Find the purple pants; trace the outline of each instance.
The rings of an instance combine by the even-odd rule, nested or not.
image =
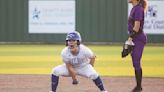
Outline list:
[[[136,70],[140,70],[142,68],[140,63],[141,63],[142,54],[144,49],[145,43],[141,41],[135,40],[134,42],[135,46],[131,54],[133,65],[134,69]]]

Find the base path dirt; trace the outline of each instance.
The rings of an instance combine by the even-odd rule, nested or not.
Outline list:
[[[50,75],[22,75],[4,74],[0,74],[0,92],[49,92],[51,88],[50,82],[51,83],[50,79]],[[95,85],[92,80],[86,78],[80,77],[78,77],[79,84],[77,85],[72,85],[72,79],[69,77],[60,77],[59,82],[58,88],[57,92],[99,92],[98,88]],[[107,90],[110,92],[130,92],[131,90],[135,85],[135,81],[134,77],[101,77]],[[143,81],[143,91],[141,92],[164,92],[164,78],[145,78],[144,76]]]

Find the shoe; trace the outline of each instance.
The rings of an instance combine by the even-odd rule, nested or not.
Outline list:
[[[103,92],[109,92],[107,91],[100,91]]]
[[[130,92],[141,92],[142,91],[142,87],[137,87],[137,86]]]

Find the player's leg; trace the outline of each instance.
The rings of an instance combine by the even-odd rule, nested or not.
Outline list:
[[[68,76],[69,74],[65,64],[61,64],[63,65],[60,65],[54,68],[52,72],[51,79],[51,92],[56,92],[57,86],[58,86],[59,76]]]
[[[93,79],[93,80],[95,84],[100,90],[100,91],[105,92],[107,92],[104,87],[103,83],[99,75],[96,79]]]
[[[77,69],[77,73],[82,76],[92,79],[93,81],[100,90],[100,91],[105,92],[108,92],[106,91],[105,90],[105,89],[102,81],[100,77],[93,67],[89,64],[79,69]]]
[[[53,75],[52,73],[51,78],[51,92],[56,92],[57,86],[58,86],[59,76]]]
[[[142,89],[142,84],[141,86],[142,82],[142,71],[141,62],[140,64],[141,60],[144,47],[144,43],[140,42],[136,42],[138,43],[134,43],[136,44],[134,49],[131,55],[132,56],[133,66],[135,71],[136,85],[136,87],[131,91],[134,92],[139,91],[140,92]]]

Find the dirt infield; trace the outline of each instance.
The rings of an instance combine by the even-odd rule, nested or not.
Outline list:
[[[0,92],[49,92],[50,88],[50,76],[48,75],[9,75],[6,74],[2,75],[1,73],[0,78]],[[57,92],[99,92],[98,89],[91,80],[86,78],[78,77],[79,83],[77,86],[72,85],[71,83],[72,81],[70,77],[60,77],[60,79]],[[133,77],[102,77],[105,86],[109,92],[130,92],[130,91],[135,85],[135,81]],[[164,92],[164,78],[143,78],[143,92]]]

